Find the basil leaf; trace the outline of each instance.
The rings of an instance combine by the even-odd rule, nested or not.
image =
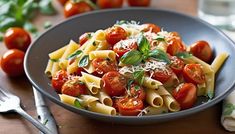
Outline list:
[[[56,13],[56,11],[53,6],[51,0],[40,0],[39,3],[39,8],[41,13],[44,14],[48,15],[52,15]]]
[[[155,49],[151,51],[150,52],[148,55],[148,56],[156,59],[167,63],[170,64],[170,59],[169,59],[167,54],[163,51],[159,49]]]
[[[49,59],[53,62],[59,62],[59,59]]]
[[[133,74],[134,79],[141,85],[143,84],[144,80],[144,70],[138,70],[140,71],[135,71]]]
[[[28,22],[25,22],[24,26],[23,26],[25,30],[26,30],[32,33],[37,33],[38,31],[36,27],[34,27],[36,26],[31,23],[27,21]]]
[[[140,86],[136,85],[135,84],[134,88],[136,91],[140,90]]]
[[[193,55],[187,52],[180,52],[175,55],[176,56],[179,58],[184,58],[182,59],[187,58],[193,57],[191,56]]]
[[[18,26],[19,26],[19,22],[18,24],[17,21],[15,18],[11,17],[5,17],[4,19],[3,15],[0,19],[0,30],[1,32],[5,32],[9,27]]]
[[[160,35],[157,35],[155,39],[155,40],[160,41],[165,41],[165,40],[164,36]]]
[[[129,79],[127,83],[127,89],[130,90],[131,86],[131,84],[135,81],[131,79]]]
[[[118,25],[127,24],[127,21],[125,20],[119,20],[121,21],[116,21],[117,26]]]
[[[44,24],[44,29],[47,29],[52,26],[52,23],[50,21],[46,21]]]
[[[67,61],[68,60],[75,57],[76,56],[82,53],[82,50],[78,50],[74,52],[67,57]]]
[[[78,66],[80,67],[84,67],[88,65],[89,63],[89,56],[88,55],[84,55],[80,61]]]
[[[81,100],[77,99],[74,101],[74,106],[78,108],[82,108],[83,110],[83,107],[81,103]]]
[[[134,65],[139,64],[142,60],[142,55],[139,51],[135,50],[131,50],[133,51],[130,51],[126,53],[122,56],[120,60],[121,60],[121,62],[125,64]]]
[[[150,44],[146,37],[142,34],[138,39],[137,42],[139,51],[143,53],[145,55],[147,55],[149,52],[150,48]]]

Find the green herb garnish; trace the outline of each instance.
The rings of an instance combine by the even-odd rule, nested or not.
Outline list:
[[[78,65],[80,67],[86,67],[89,63],[89,56],[88,55],[84,55],[80,61]]]
[[[49,59],[53,62],[59,62],[59,59]]]
[[[231,103],[226,103],[224,104],[224,108],[223,115],[227,116],[225,115],[231,115],[232,113],[235,109],[235,105],[234,105]]]
[[[52,26],[52,23],[50,21],[46,21],[44,24],[44,29],[47,29]]]
[[[77,50],[71,54],[67,57],[68,60],[73,58],[81,54],[82,52],[82,50]]]
[[[183,58],[181,59],[188,58],[193,57],[191,56],[193,55],[187,52],[180,52],[175,55],[176,56],[179,58]]]
[[[169,59],[167,54],[163,51],[159,49],[155,49],[151,51],[148,53],[148,56],[156,59],[160,61],[166,62],[166,63],[170,64],[170,59]]]
[[[83,108],[81,109],[85,108],[82,106],[81,101],[80,99],[76,99],[74,103],[74,106],[78,108]]]
[[[131,86],[131,84],[135,81],[131,79],[130,78],[127,82],[127,89],[130,90]]]
[[[140,71],[135,71],[133,74],[134,79],[141,85],[143,84],[144,80],[144,70],[138,70]]]
[[[142,56],[141,52],[140,52],[136,50],[132,50],[124,54],[121,58],[121,62],[125,64],[134,65],[135,65],[139,64],[142,60]]]

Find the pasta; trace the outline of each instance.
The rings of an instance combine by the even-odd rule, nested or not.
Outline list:
[[[51,79],[51,85],[58,92],[61,101],[74,107],[112,116],[114,115],[129,116],[144,116],[160,114],[188,109],[194,106],[198,97],[205,96],[213,100],[215,84],[215,75],[229,56],[226,52],[218,54],[210,66],[208,60],[212,61],[211,57],[213,50],[207,46],[205,51],[200,51],[195,54],[192,48],[210,44],[205,41],[199,41],[188,47],[187,47],[178,33],[165,31],[158,26],[153,24],[142,24],[132,21],[119,21],[115,24],[107,29],[100,29],[96,31],[87,33],[87,36],[82,36],[85,40],[78,43],[72,40],[68,44],[61,48],[50,53],[48,62],[45,68],[45,74]],[[200,55],[206,56],[204,60]],[[208,51],[208,54],[203,53]]]

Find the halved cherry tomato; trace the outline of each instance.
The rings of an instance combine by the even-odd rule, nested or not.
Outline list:
[[[4,42],[7,48],[10,49],[18,49],[24,51],[26,51],[29,46],[31,42],[31,38],[28,32],[21,28],[17,27],[11,27],[13,28],[9,28],[5,33],[4,38]]]
[[[63,85],[61,89],[61,93],[64,94],[65,94],[76,97],[82,94],[87,94],[87,89],[85,85],[86,84],[82,82],[77,78],[73,78],[68,80],[67,80]]]
[[[106,37],[107,42],[113,46],[115,44],[121,40],[122,40],[126,39],[127,35],[127,32],[122,28],[118,26],[113,26],[115,27],[112,27],[107,30]]]
[[[178,53],[186,51],[186,48],[182,42],[182,41],[175,38],[172,38],[166,41],[168,42],[167,53],[168,53],[173,56],[177,54]]]
[[[111,8],[118,8],[122,7],[123,3],[123,0],[97,0],[97,2],[96,2],[98,6],[102,9]]]
[[[77,3],[76,3],[71,0],[69,0],[69,2],[68,0],[64,6],[64,16],[67,18],[74,15],[86,12],[93,10],[93,8],[87,3],[82,1]]]
[[[157,33],[161,31],[161,28],[158,26],[154,24],[150,23],[145,23],[147,24],[143,24],[141,25],[142,29],[143,32],[147,32],[150,31],[154,33]]]
[[[57,72],[56,73],[52,78],[51,83],[53,88],[59,93],[61,93],[61,89],[63,85],[68,79],[68,75],[66,71],[65,70],[61,70]]]
[[[82,46],[85,42],[91,38],[91,33],[86,33],[82,34],[79,38],[79,44]]]
[[[128,116],[134,116],[138,115],[143,108],[144,108],[143,101],[141,99],[137,98],[124,98],[122,99],[121,99],[117,102],[118,110],[121,115]]]
[[[116,71],[112,71],[110,72],[109,72],[103,75],[102,80],[102,87],[107,94],[112,97],[113,96],[119,96],[123,94],[124,94],[124,93],[126,89],[126,85],[127,83],[125,77],[120,74],[120,73]]]
[[[97,58],[92,61],[92,65],[94,66],[96,72],[100,74],[104,74],[111,71],[115,71],[117,70],[117,66],[115,62],[110,60],[110,59]]]
[[[173,75],[173,71],[169,68],[165,67],[164,69],[157,69],[153,71],[153,76],[152,74],[153,79],[157,80],[163,83],[167,82],[168,79]]]
[[[118,58],[122,57],[125,53],[131,50],[136,50],[138,46],[137,47],[137,42],[135,40],[129,39],[127,40],[123,40],[117,43],[113,46],[113,50],[117,55]]]
[[[81,72],[86,72],[82,67],[78,67],[75,73],[75,75],[80,76],[82,76]]]
[[[203,73],[203,71],[200,64],[189,64],[185,65],[185,66],[183,70],[183,76],[186,82],[188,82],[196,84],[201,84],[205,82],[205,77]]]
[[[197,99],[197,93],[196,86],[194,84],[190,83],[183,83],[181,84],[173,90],[173,96],[180,105],[181,109],[187,109],[192,107],[195,103]]]
[[[128,5],[131,6],[141,6],[146,7],[150,5],[150,0],[128,0]]]
[[[183,69],[185,64],[184,64],[183,60],[182,60],[175,56],[170,56],[170,60],[171,62],[170,67],[176,75],[178,75],[182,73]]]
[[[196,42],[190,46],[190,51],[193,55],[206,62],[210,62],[212,55],[212,50],[208,42],[204,41],[198,41]]]
[[[138,98],[143,101],[145,100],[146,96],[146,94],[143,88],[140,86],[136,84],[132,84],[130,90],[130,97],[134,98]]]
[[[23,74],[24,74],[24,70],[23,66],[24,56],[25,55],[23,51],[16,49],[11,49],[9,50],[3,54],[3,55],[1,59],[1,67],[2,69],[7,75],[12,76],[19,76]]]

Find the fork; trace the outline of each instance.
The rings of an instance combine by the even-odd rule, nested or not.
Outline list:
[[[52,132],[41,123],[32,117],[23,110],[20,105],[20,101],[19,97],[16,96],[10,93],[5,91],[0,87],[0,113],[12,112],[16,112],[23,116],[23,117],[29,121],[42,132],[45,134],[52,134]]]

